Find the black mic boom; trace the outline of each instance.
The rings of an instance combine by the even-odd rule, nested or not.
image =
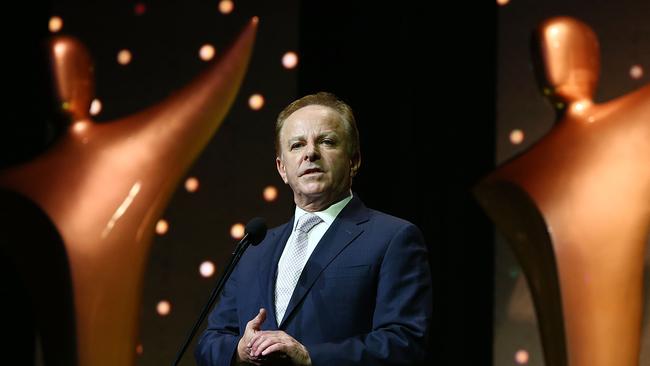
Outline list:
[[[179,362],[194,336],[199,327],[207,315],[210,309],[217,299],[231,273],[241,257],[243,253],[249,245],[255,246],[261,243],[266,235],[267,231],[267,227],[264,218],[256,217],[249,221],[245,227],[245,234],[239,242],[236,247],[232,257],[225,270],[218,281],[200,315],[195,323],[183,345],[180,349],[173,364],[174,366],[178,365]]]

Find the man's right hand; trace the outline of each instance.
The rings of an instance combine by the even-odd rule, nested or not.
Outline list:
[[[237,346],[237,364],[249,363],[260,366],[263,359],[259,357],[252,357],[250,343],[251,339],[256,332],[260,331],[261,324],[266,320],[266,310],[261,307],[257,316],[248,322],[246,326],[245,331]]]

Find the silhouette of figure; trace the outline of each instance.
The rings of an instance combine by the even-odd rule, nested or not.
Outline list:
[[[526,275],[536,309],[546,364],[581,366],[637,365],[639,361],[642,313],[644,253],[650,227],[650,85],[603,104],[594,103],[592,98],[597,85],[599,69],[599,46],[594,32],[584,23],[570,17],[556,17],[541,23],[537,32],[540,53],[541,75],[546,84],[543,89],[559,111],[557,123],[548,134],[528,150],[495,170],[475,187],[475,194],[484,209],[510,243]]]
[[[94,124],[88,113],[93,94],[92,62],[82,44],[70,37],[55,37],[49,45],[56,104],[69,122],[67,129],[48,150],[28,161],[11,165],[0,171],[0,207],[20,213],[18,220],[8,211],[2,212],[12,217],[12,221],[3,222],[4,227],[12,229],[10,237],[0,241],[0,260],[18,267],[8,271],[11,279],[22,283],[13,290],[20,302],[13,308],[29,303],[30,294],[40,294],[42,289],[32,288],[55,283],[64,299],[55,303],[62,311],[57,315],[71,321],[76,330],[62,329],[59,333],[54,325],[42,324],[36,328],[48,330],[40,333],[44,360],[49,361],[48,351],[66,353],[56,364],[103,365],[132,365],[135,361],[135,350],[143,276],[155,225],[182,176],[216,131],[234,100],[248,65],[257,29],[257,18],[253,18],[223,57],[187,86],[160,103],[136,114],[102,124]],[[30,278],[28,265],[36,258],[51,254],[51,262],[56,263],[56,280],[40,281]],[[39,322],[61,321],[51,308],[38,306],[32,319]],[[64,347],[56,347],[56,337],[66,337],[77,345],[62,342]],[[31,240],[36,236],[31,230],[48,229],[42,236],[45,240]],[[39,226],[17,222],[21,217]],[[19,338],[32,342],[28,335]],[[24,228],[24,236],[15,230]],[[68,314],[74,307],[74,316]]]

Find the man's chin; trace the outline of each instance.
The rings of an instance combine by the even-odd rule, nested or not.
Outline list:
[[[311,188],[306,188],[302,190],[301,191],[302,195],[306,196],[307,197],[321,197],[325,195],[327,195],[327,190],[326,190],[321,187],[309,187]]]
[[[310,201],[317,200],[324,198],[332,193],[326,187],[321,184],[304,184],[299,187],[298,191],[299,195]]]
[[[301,192],[306,195],[321,195],[327,192],[332,187],[329,187],[322,181],[318,179],[303,179],[298,186],[298,187]]]

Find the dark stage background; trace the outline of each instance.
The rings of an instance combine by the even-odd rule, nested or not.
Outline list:
[[[13,123],[6,123],[1,146],[2,168],[36,156],[55,141],[63,126],[55,119],[47,118],[49,92],[29,86],[43,84],[48,77],[32,70],[42,70],[35,51],[48,32],[39,31],[53,14],[64,20],[60,33],[75,36],[87,46],[95,61],[96,95],[103,105],[95,120],[106,123],[154,104],[194,78],[207,64],[197,56],[202,44],[213,44],[217,58],[251,16],[260,16],[260,26],[251,64],[233,107],[209,145],[186,175],[200,183],[195,191],[180,184],[163,217],[169,228],[154,239],[145,276],[139,343],[134,345],[138,366],[170,363],[193,323],[237,240],[230,235],[232,226],[256,216],[265,216],[270,226],[282,224],[294,210],[290,191],[283,185],[274,168],[273,129],[276,114],[287,104],[300,95],[321,90],[333,91],[355,109],[361,133],[362,167],[353,189],[371,207],[411,220],[423,230],[429,246],[434,285],[434,313],[430,363],[444,365],[489,365],[492,359],[492,342],[494,237],[492,226],[475,203],[469,191],[479,178],[493,169],[495,158],[495,66],[496,5],[492,3],[425,6],[419,2],[390,3],[334,1],[235,1],[231,14],[220,13],[218,1],[188,0],[181,3],[157,1],[83,1],[63,0],[53,2],[49,9],[19,5],[11,13],[25,22],[6,31],[5,37],[30,55],[29,62],[18,60],[9,69],[10,84],[16,94],[30,96],[5,105]],[[283,69],[281,59],[287,50],[298,53],[298,67]],[[214,275],[202,278],[198,268],[207,260],[217,266]],[[263,95],[264,103],[260,110],[250,109],[248,102],[253,93]],[[133,57],[127,65],[120,65],[115,58],[122,49],[128,49]],[[270,186],[277,189],[276,200],[264,201],[262,192]],[[161,302],[171,305],[168,313],[158,314]],[[193,365],[192,355],[187,353],[182,364]],[[24,111],[31,109],[33,118],[22,119]],[[23,75],[31,75],[27,87]]]
[[[472,3],[379,2],[278,0],[234,1],[231,13],[220,12],[224,0],[148,1],[103,1],[55,0],[50,4],[14,3],[3,5],[14,22],[2,22],[4,85],[9,95],[2,100],[4,119],[0,126],[0,169],[25,161],[50,147],[65,127],[54,113],[42,43],[50,34],[46,26],[51,16],[60,16],[64,24],[58,33],[78,37],[88,48],[95,61],[96,95],[102,106],[95,119],[105,123],[155,104],[199,74],[208,64],[199,58],[199,49],[207,43],[215,47],[217,59],[252,15],[261,19],[250,67],[235,102],[219,130],[187,173],[190,189],[182,181],[162,218],[168,227],[155,236],[145,277],[138,343],[133,345],[138,365],[170,364],[209,294],[237,239],[231,235],[232,227],[257,215],[266,218],[270,227],[284,223],[293,211],[292,197],[275,171],[273,141],[275,115],[287,104],[303,94],[324,90],[334,92],[354,108],[361,133],[362,166],[353,188],[368,206],[408,219],[422,228],[429,246],[434,285],[434,312],[429,363],[439,365],[542,365],[540,346],[525,280],[509,248],[477,206],[469,190],[494,167],[528,148],[548,132],[553,124],[553,108],[543,99],[532,74],[529,45],[530,33],[539,22],[554,15],[570,15],[589,23],[600,37],[602,72],[596,102],[604,102],[648,83],[650,71],[650,3],[646,0],[595,1],[581,0],[520,0]],[[645,304],[643,365],[647,361],[650,344],[649,302]],[[299,56],[296,68],[283,68],[282,57],[291,50]],[[251,109],[248,99],[257,93],[265,99],[260,109]],[[132,57],[127,65],[117,63],[118,52],[129,49]],[[212,275],[203,277],[198,269],[207,261],[216,267]],[[193,365],[192,354],[188,353],[181,364]],[[267,201],[262,195],[275,191],[278,197]],[[516,360],[524,351],[526,363]]]

